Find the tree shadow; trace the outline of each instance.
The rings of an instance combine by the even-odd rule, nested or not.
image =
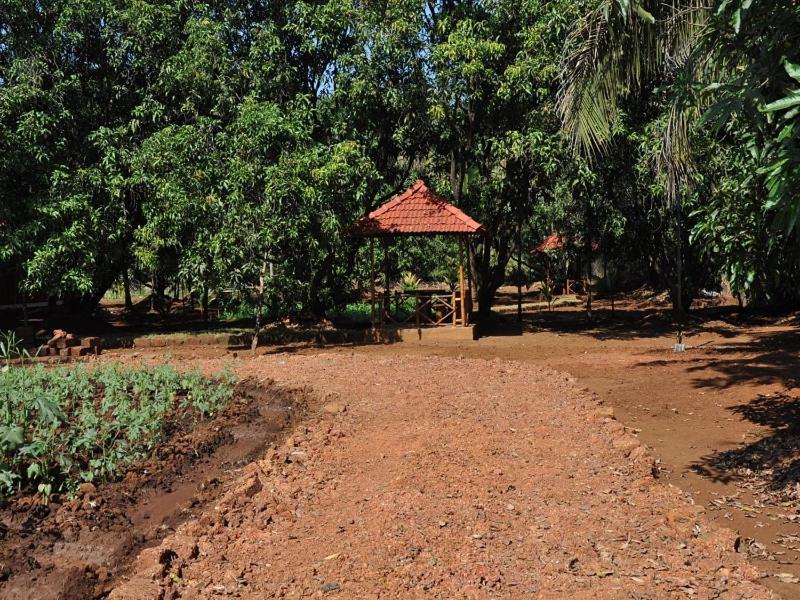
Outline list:
[[[747,482],[755,488],[775,493],[796,492],[795,487],[800,481],[800,398],[784,394],[760,395],[750,402],[731,407],[732,412],[755,424],[769,428],[769,433],[758,440],[733,449],[718,451],[703,457],[692,466],[692,470],[715,481],[723,483]]]
[[[725,389],[746,383],[753,384],[769,384],[780,383],[788,388],[800,386],[800,332],[794,329],[775,331],[748,331],[748,339],[734,341],[718,344],[707,350],[708,359],[689,367],[687,371],[699,374],[694,381],[695,387]],[[715,375],[709,375],[707,371],[712,371]]]
[[[526,329],[533,332],[544,331],[555,333],[575,333],[588,335],[600,341],[648,339],[677,335],[678,327],[670,310],[655,307],[647,308],[639,308],[621,307],[612,312],[606,305],[593,310],[591,320],[584,311],[571,310],[538,311],[525,314]],[[684,333],[689,336],[705,333],[714,333],[725,338],[731,338],[738,335],[727,322],[728,318],[737,311],[737,307],[707,307],[694,311],[689,321],[681,326]]]

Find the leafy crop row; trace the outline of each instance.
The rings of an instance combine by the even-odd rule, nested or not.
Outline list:
[[[71,492],[82,482],[101,481],[113,478],[122,466],[149,455],[171,427],[186,418],[199,419],[210,416],[225,406],[233,395],[233,377],[226,373],[220,381],[213,381],[195,372],[180,372],[167,365],[151,368],[132,368],[112,364],[91,368],[81,365],[47,369],[40,367],[0,369],[0,493],[10,494],[27,486],[35,486],[45,498],[55,492]]]

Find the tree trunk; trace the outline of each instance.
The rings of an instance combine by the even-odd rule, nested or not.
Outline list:
[[[124,296],[125,308],[130,311],[133,307],[130,286],[129,270],[126,266],[122,271],[123,284],[124,292]]]
[[[258,338],[262,325],[262,318],[264,295],[265,287],[266,273],[268,262],[265,253],[262,263],[259,275],[259,284],[256,304],[255,323],[255,328],[251,344],[251,351],[255,354],[258,344]]]
[[[209,304],[209,291],[207,282],[204,282],[203,287],[201,301],[201,306],[202,318],[204,323],[208,323],[209,317],[209,310],[208,312]]]
[[[587,242],[586,258],[587,262],[585,290],[587,294],[586,315],[588,320],[592,321],[592,305],[593,297],[591,285],[591,281],[593,273],[592,265],[591,244],[590,238]]]
[[[383,309],[382,321],[384,316],[391,314],[391,303],[390,280],[389,244],[385,237],[383,241],[384,259],[384,286]]]
[[[523,238],[522,233],[522,219],[520,215],[518,226],[518,245],[517,260],[518,264],[517,283],[517,318],[518,322],[522,323],[522,278],[523,274],[522,259],[522,242]]]
[[[321,291],[326,280],[333,272],[333,268],[336,262],[336,254],[330,249],[312,277],[309,286],[308,310],[314,318],[320,319],[326,316],[326,303],[322,296]],[[272,277],[272,263],[270,263],[270,277]],[[358,286],[361,287],[360,280]],[[361,297],[360,290],[359,291],[359,297]]]
[[[680,194],[679,194],[674,203],[676,234],[676,267],[675,290],[673,297],[673,309],[676,317],[679,321],[683,321],[685,314],[683,303],[683,243],[682,236],[683,232],[682,221],[682,211]]]
[[[512,242],[513,230],[508,237],[497,240],[498,244],[493,246],[492,241],[487,234],[482,245],[482,251],[478,258],[479,275],[477,279],[478,293],[478,313],[479,319],[486,323],[490,315],[495,293],[504,282],[505,278],[505,270],[512,255],[510,249]],[[491,266],[491,257],[493,247],[497,254],[497,260],[495,265]]]
[[[478,310],[479,318],[482,322],[486,322],[489,318],[491,309],[493,292],[492,292],[489,280],[491,275],[490,271],[491,267],[491,245],[487,235],[483,245],[482,252],[480,258],[480,277],[478,287]]]

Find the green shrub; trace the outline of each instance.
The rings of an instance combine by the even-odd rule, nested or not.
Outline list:
[[[180,372],[167,365],[151,368],[133,368],[111,364],[93,368],[80,365],[46,369],[42,366],[0,368],[0,493],[11,494],[24,487],[36,485],[39,492],[46,498],[53,492],[72,492],[81,482],[110,480],[116,476],[122,466],[149,456],[171,428],[186,418],[199,419],[210,416],[224,407],[232,397],[234,380],[228,372],[218,381],[213,381],[195,372]]]
[[[351,303],[342,308],[327,311],[327,317],[337,324],[369,324],[371,317],[371,310],[370,303]]]

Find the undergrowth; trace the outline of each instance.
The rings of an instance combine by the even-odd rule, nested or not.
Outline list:
[[[161,440],[184,419],[199,420],[211,416],[225,406],[233,396],[234,378],[227,372],[218,380],[212,380],[194,372],[179,372],[167,364],[153,368],[131,367],[111,364],[89,368],[85,364],[46,369],[41,366],[0,368],[0,492],[7,495],[35,487],[45,500],[54,492],[71,493],[83,482],[106,481],[114,478],[124,465],[149,456]]]

